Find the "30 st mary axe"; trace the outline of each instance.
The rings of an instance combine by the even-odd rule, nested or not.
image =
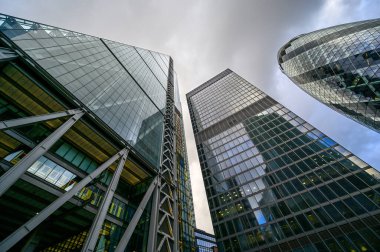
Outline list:
[[[209,205],[219,251],[374,251],[380,247],[380,193],[379,172],[279,103],[232,71],[227,69],[187,94],[187,100]]]
[[[278,57],[278,62],[282,71],[298,86],[313,97],[335,110],[360,123],[380,133],[380,19],[376,19],[340,25],[300,35],[292,39],[279,50]]]

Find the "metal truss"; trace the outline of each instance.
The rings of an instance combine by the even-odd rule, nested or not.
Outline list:
[[[160,174],[152,182],[139,205],[132,219],[122,237],[116,249],[119,252],[124,251],[148,203],[150,198],[152,198],[152,203],[151,220],[149,234],[148,249],[150,245],[152,249],[147,251],[177,251],[177,204],[175,189],[176,179],[174,167],[174,147],[175,143],[174,139],[173,122],[174,105],[172,101],[173,91],[172,83],[168,88],[168,102],[166,110],[163,152],[162,164]],[[7,251],[27,235],[32,232],[44,221],[88,184],[93,181],[112,164],[119,159],[120,160],[98,210],[81,251],[88,252],[95,250],[97,240],[119,181],[123,169],[129,153],[129,149],[125,148],[113,156],[84,178],[71,189],[63,194],[38,214],[24,224],[2,241],[0,243],[0,251]],[[79,109],[28,117],[0,122],[0,130],[10,131],[11,128],[18,127],[55,119],[67,116],[72,116],[40,143],[35,146],[25,157],[7,171],[0,179],[0,195],[6,192],[26,171],[29,167],[50,149],[85,113],[82,109]],[[37,246],[31,242],[28,246]]]
[[[174,114],[174,87],[173,82],[174,80],[172,72],[173,62],[170,58],[169,79],[167,87],[166,106],[164,122],[163,147],[161,169],[159,175],[159,182],[157,186],[157,194],[153,197],[149,241],[147,251],[169,252],[174,252],[178,251],[178,212],[176,188],[177,180],[175,165],[175,149]],[[152,232],[153,228],[157,232]]]
[[[139,221],[152,194],[155,189],[158,182],[158,177],[156,177],[151,183],[151,184],[145,194],[136,211],[131,221],[128,226],[119,242],[118,246],[116,247],[115,252],[123,252],[125,249]]]
[[[28,117],[13,119],[12,120],[0,121],[0,130],[10,129],[16,127],[24,126],[36,123],[55,119],[71,115],[74,115],[79,113],[82,112],[79,108],[74,110],[70,110],[41,115],[32,116]]]
[[[96,169],[91,173],[84,178],[71,189],[62,195],[53,202],[48,206],[41,211],[38,215],[36,215],[6,238],[0,243],[0,251],[7,251],[39,225],[42,222],[52,214],[60,207],[68,201],[84,187],[98,176],[119,158],[124,156],[127,151],[125,148],[105,162]]]
[[[79,120],[85,113],[79,109],[74,115],[59,127],[45,139],[36,146],[22,159],[15,165],[4,174],[0,178],[0,196],[4,194],[20,177],[21,175],[25,173],[30,166],[35,162],[55,144],[57,140],[67,132],[75,122]],[[20,120],[21,122],[26,124],[30,124],[30,120],[34,118],[38,118],[41,116],[36,116],[34,117],[29,117],[28,120]],[[24,124],[17,124],[13,123],[12,126],[21,126]]]
[[[119,181],[121,174],[128,156],[128,152],[129,151],[125,150],[114,173],[111,181],[103,198],[103,200],[94,219],[85,242],[83,246],[82,251],[94,251],[95,249],[97,240],[107,213],[111,203]]]

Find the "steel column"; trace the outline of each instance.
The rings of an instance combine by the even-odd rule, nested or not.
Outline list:
[[[56,211],[60,207],[69,200],[84,187],[93,180],[105,170],[118,159],[124,155],[127,150],[123,149],[97,168],[92,173],[88,175],[78,183],[70,190],[66,192],[35,216],[19,228],[6,238],[0,243],[0,251],[6,251],[11,248],[25,236],[35,228],[48,217]]]
[[[0,196],[4,194],[7,190],[10,187],[18,180],[21,175],[25,173],[28,168],[36,161],[46,152],[47,152],[52,145],[71,128],[72,125],[83,116],[84,112],[79,112],[73,116],[64,123],[57,129],[28,153],[25,157],[16,164],[4,174],[0,178]]]
[[[113,177],[103,198],[103,200],[94,219],[91,227],[85,242],[82,248],[82,251],[94,251],[98,237],[110,205],[116,189],[123,169],[128,155],[128,151],[126,151],[122,157],[119,162],[118,166],[114,173]]]
[[[174,104],[174,79],[172,70],[173,62],[170,57],[169,70],[170,68],[168,79],[166,98],[166,104],[164,120],[163,142],[161,166],[160,171],[160,181],[158,210],[158,217],[156,238],[154,251],[163,252],[174,252],[178,251],[178,237],[175,235],[178,229],[174,225],[178,225],[176,207],[177,209],[176,194],[177,194],[176,187],[177,186],[175,169],[177,168],[175,165],[175,130],[174,115],[175,111]]]
[[[178,251],[179,249],[179,230],[178,213],[178,200],[177,191],[177,187],[175,187],[173,198],[174,202],[173,217],[174,215],[173,233],[174,243],[174,247],[175,251]]]
[[[150,218],[150,222],[148,238],[147,251],[154,251],[156,247],[156,239],[157,233],[158,215],[158,211],[159,195],[160,179],[158,176],[158,181],[153,193],[151,213]]]
[[[12,120],[0,121],[0,130],[9,129],[15,127],[23,126],[40,122],[46,121],[63,117],[80,113],[83,110],[79,109],[74,109],[76,110],[70,110],[41,115],[38,115],[21,118],[13,119]]]
[[[174,129],[173,136],[173,157],[174,155],[173,162],[173,172],[174,184],[173,205],[174,207],[173,212],[174,220],[173,229],[174,247],[174,251],[178,251],[179,249],[179,231],[178,210],[178,185],[177,168],[176,141],[176,129]]]
[[[115,252],[124,252],[125,249],[133,233],[148,202],[156,186],[158,181],[158,177],[156,177],[152,182],[145,194],[136,211],[131,221],[128,226],[119,242],[118,246],[115,250]]]

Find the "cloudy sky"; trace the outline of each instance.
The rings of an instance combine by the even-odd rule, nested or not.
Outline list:
[[[200,169],[185,98],[185,94],[225,69],[230,68],[308,121],[342,145],[376,168],[380,169],[380,135],[344,117],[321,104],[301,91],[280,72],[276,60],[276,55],[279,48],[290,39],[297,35],[326,27],[343,23],[375,18],[379,18],[380,8],[380,0],[253,0],[249,1],[239,0],[221,1],[194,0],[190,1],[180,0],[150,0],[146,1],[108,0],[0,0],[0,11],[7,14],[133,45],[169,54],[173,57],[175,69],[179,76],[179,80],[187,140],[197,227],[209,232],[213,232]]]

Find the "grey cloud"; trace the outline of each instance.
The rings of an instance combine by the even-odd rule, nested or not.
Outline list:
[[[0,1],[0,9],[5,13],[138,46],[172,55],[179,79],[185,123],[197,224],[199,228],[212,232],[212,227],[200,169],[185,98],[185,94],[226,68],[230,68],[304,118],[374,166],[380,168],[380,157],[377,157],[380,149],[380,136],[351,121],[322,105],[301,91],[279,71],[276,58],[278,49],[294,36],[321,28],[346,22],[377,17],[380,6],[380,1],[334,0],[324,0],[307,1],[301,0],[209,1],[200,0],[188,1],[153,1],[135,1],[115,0],[111,1],[89,0],[77,1],[73,0],[59,1],[36,0],[32,1],[20,0]]]

